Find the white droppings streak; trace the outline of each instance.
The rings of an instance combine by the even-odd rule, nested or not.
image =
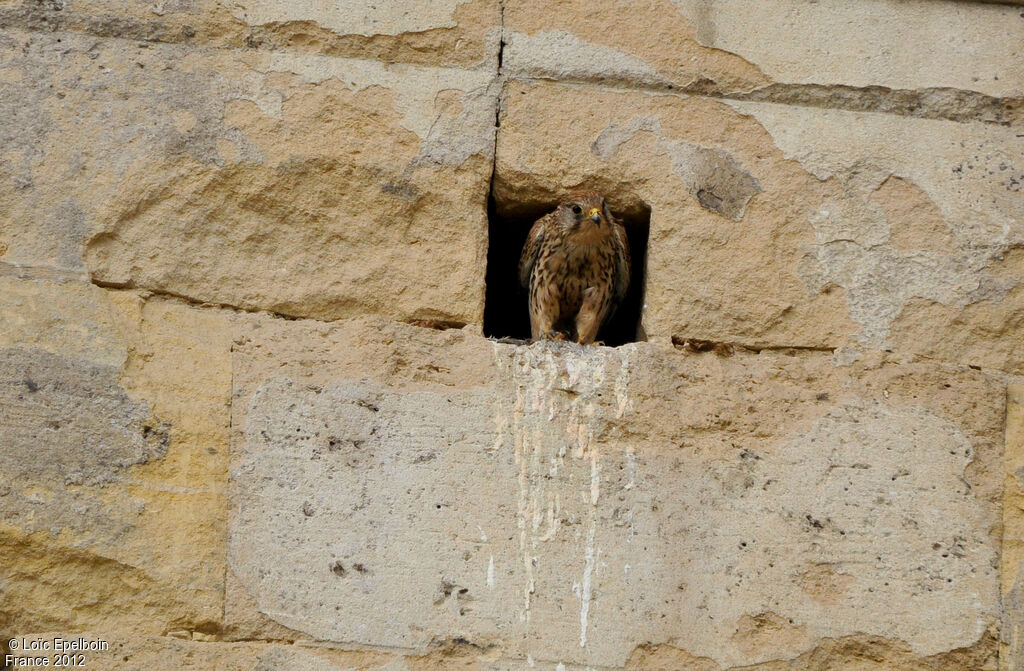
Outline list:
[[[491,554],[489,561],[487,572],[487,578],[486,578],[488,587],[492,589],[494,588],[495,580],[495,569],[494,558]]]
[[[560,525],[560,517],[558,514],[560,511],[560,499],[558,493],[549,493],[549,499],[547,513],[547,532],[538,540],[545,542],[553,538],[557,532]]]
[[[594,568],[594,541],[596,530],[596,524],[592,523],[589,530],[584,559],[585,563],[582,587],[580,594],[581,603],[580,616],[580,646],[585,648],[587,640],[587,629],[592,596],[592,588],[591,579]]]
[[[628,393],[628,387],[631,369],[631,363],[632,355],[635,351],[635,346],[629,345],[625,347],[625,355],[622,360],[616,378],[614,387],[617,404],[616,411],[616,417],[620,418],[624,416],[626,412],[632,408],[632,403]]]
[[[624,490],[630,490],[635,486],[636,464],[636,456],[631,445],[626,447],[626,468],[628,480],[624,486]]]
[[[507,419],[501,408],[501,404],[495,403],[495,440],[490,450],[497,452],[504,446],[506,437],[509,432],[508,427]]]
[[[607,432],[603,422],[612,417],[621,417],[632,408],[628,394],[630,348],[620,351],[552,343],[541,343],[526,347],[495,346],[496,359],[510,385],[508,394],[497,402],[501,405],[495,415],[495,428],[513,435],[496,439],[494,445],[512,446],[518,474],[519,493],[517,524],[522,577],[520,621],[529,622],[535,585],[542,575],[565,560],[554,559],[544,544],[570,532],[557,547],[558,552],[573,546],[582,551],[582,575],[576,574],[571,593],[580,600],[579,646],[586,647],[590,622],[594,619],[601,550],[597,545],[598,505],[601,495],[601,446],[598,437]],[[493,559],[488,567],[488,587],[493,585]],[[582,525],[569,528],[561,524],[566,520],[578,520]],[[630,480],[635,473],[635,458],[631,461]]]

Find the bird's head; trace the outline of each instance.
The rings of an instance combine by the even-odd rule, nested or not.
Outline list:
[[[601,227],[609,224],[612,219],[602,196],[595,191],[581,191],[573,193],[559,205],[560,217],[563,224],[570,228],[576,229],[582,226],[592,226]]]

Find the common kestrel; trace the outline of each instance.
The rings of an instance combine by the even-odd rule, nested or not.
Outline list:
[[[630,277],[630,254],[625,230],[612,216],[601,195],[594,191],[583,191],[572,194],[552,212],[537,220],[531,229],[521,255],[519,270],[520,283],[529,289],[529,307],[532,339],[549,338],[560,339],[571,338],[582,344],[593,343],[605,321],[612,315],[626,294]]]

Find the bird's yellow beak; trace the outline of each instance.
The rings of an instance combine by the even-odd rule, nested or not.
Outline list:
[[[601,212],[600,208],[595,207],[590,209],[587,216],[591,220],[595,223],[600,224],[601,220]]]

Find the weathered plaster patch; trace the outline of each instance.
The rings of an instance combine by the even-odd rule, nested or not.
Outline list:
[[[486,200],[492,160],[496,98],[486,73],[445,68],[394,66],[364,61],[233,50],[193,51],[187,59],[174,60],[179,47],[155,46],[174,66],[158,68],[160,87],[180,83],[186,74],[218,69],[231,85],[215,79],[201,109],[159,98],[153,102],[168,138],[149,137],[136,121],[134,134],[110,143],[131,172],[110,171],[107,182],[80,200],[93,226],[83,254],[93,280],[106,285],[143,287],[213,303],[322,318],[382,311],[400,319],[422,316],[478,323],[484,294],[473,281],[485,260]],[[257,150],[228,157],[239,144],[201,134],[206,114],[217,114],[218,124]],[[197,133],[206,138],[211,154],[198,165],[188,147],[170,140]],[[121,61],[123,70],[148,72],[150,59],[143,69]],[[120,105],[103,106],[129,116]]]
[[[147,157],[185,155],[204,165],[224,165],[219,146],[233,145],[236,159],[261,162],[264,158],[257,146],[223,120],[225,102],[237,98],[258,100],[267,108],[280,103],[280,95],[264,86],[264,75],[252,69],[251,54],[219,61],[201,56],[181,44],[113,44],[76,34],[17,33],[3,38],[0,65],[25,73],[17,83],[4,83],[10,88],[4,102],[12,101],[9,111],[0,102],[0,112],[16,122],[0,129],[0,146],[23,152],[37,173],[20,175],[26,186],[33,186],[42,198],[70,200],[93,170],[119,179],[137,164],[143,151]],[[89,216],[89,191],[83,194],[77,207]],[[18,130],[11,138],[3,134],[8,128]],[[50,82],[54,71],[60,71],[62,76]],[[14,155],[5,155],[0,162],[11,161]],[[57,197],[44,191],[59,191]]]
[[[475,621],[474,640],[496,636],[498,623],[504,620],[511,581],[497,579],[509,570],[504,553],[495,550],[495,543],[481,541],[479,528],[493,530],[506,500],[513,498],[512,483],[494,473],[508,457],[484,450],[478,454],[486,463],[474,465],[490,484],[481,490],[466,478],[466,452],[487,416],[476,392],[400,394],[366,381],[342,381],[323,387],[304,386],[286,378],[274,378],[263,384],[250,400],[245,443],[234,476],[240,501],[229,545],[229,562],[248,592],[257,598],[261,611],[282,624],[325,640],[356,642],[425,650],[436,635],[467,620]],[[494,557],[494,580],[477,568]],[[402,531],[409,524],[424,531],[423,536]],[[262,550],[270,543],[280,551],[272,554]],[[286,565],[278,562],[281,552],[290,558]]]
[[[977,260],[965,256],[943,256],[927,251],[904,253],[888,244],[866,247],[842,238],[824,239],[816,247],[810,262],[802,264],[801,276],[812,294],[818,293],[832,282],[846,290],[851,317],[862,327],[856,339],[866,346],[886,348],[891,324],[914,298],[921,298],[960,308],[980,300],[1001,298],[1014,285],[1000,282],[984,274],[987,259]],[[829,226],[828,220],[835,215],[837,203],[829,203],[810,218],[821,240],[821,229]]]
[[[673,172],[683,180],[689,191],[695,195],[702,206],[737,221],[742,219],[747,203],[762,190],[758,180],[741,167],[733,157],[723,150],[706,148],[683,141],[667,138],[658,119],[651,117],[634,117],[628,125],[613,123],[605,128],[593,143],[591,149],[594,154],[605,160],[612,158],[622,144],[626,143],[640,132],[651,132],[657,137],[657,149],[654,155],[668,155],[673,160]]]
[[[897,408],[879,401],[854,399],[830,412],[809,431],[778,447],[774,454],[751,462],[755,486],[748,490],[750,517],[740,523],[762,547],[780,549],[791,537],[797,557],[810,569],[828,563],[831,576],[842,576],[842,590],[830,590],[840,602],[835,606],[807,600],[806,582],[767,579],[770,569],[758,580],[739,586],[752,602],[763,601],[816,634],[835,637],[859,631],[906,641],[918,654],[932,654],[978,641],[987,627],[983,603],[991,603],[995,579],[995,551],[987,538],[983,512],[962,475],[975,456],[969,440],[958,427],[928,411],[917,407]],[[880,610],[871,605],[875,594],[885,592],[890,603],[914,604],[912,608]],[[758,487],[758,483],[783,483],[799,473],[804,486]],[[736,576],[748,574],[741,561]],[[765,524],[772,517],[781,524]]]
[[[726,50],[753,62],[775,81],[826,85],[877,86],[904,89],[947,87],[979,91],[995,96],[1019,95],[1024,81],[1019,45],[1024,41],[1024,30],[1015,7],[961,5],[954,2],[868,0],[864,2],[781,0],[773,3],[739,2],[727,0],[670,0],[682,16],[695,28],[697,41],[706,46]],[[922,39],[905,39],[909,33]]]
[[[3,83],[5,95],[0,96],[0,115],[5,121],[0,127],[0,174],[12,181],[15,188],[20,192],[33,187],[32,167],[42,155],[41,142],[53,128],[54,122],[44,104],[49,95],[48,74],[61,59],[52,42],[33,54],[28,50],[26,40],[15,35],[3,34],[0,38],[0,70],[6,73]]]
[[[930,250],[940,254],[953,254],[956,250],[956,239],[941,213],[924,191],[915,184],[891,175],[868,198],[882,208],[889,226],[889,243],[902,251],[921,250]]]
[[[0,469],[5,475],[6,496],[0,496],[0,511],[5,522],[19,526],[26,532],[71,530],[84,539],[97,535],[115,538],[130,526],[129,520],[139,512],[130,497],[108,502],[101,492],[103,486],[126,479],[126,468],[164,457],[169,443],[169,426],[151,417],[148,405],[131,400],[118,383],[119,368],[84,360],[67,358],[38,349],[7,348],[0,351]]]
[[[394,97],[396,110],[402,117],[401,126],[417,135],[422,142],[420,153],[414,164],[420,163],[458,166],[474,154],[492,155],[494,140],[494,111],[498,101],[492,72],[414,65],[380,63],[375,61],[314,56],[299,56],[275,51],[270,57],[266,72],[287,72],[299,75],[304,83],[317,83],[334,78],[356,93],[370,87],[388,88]],[[254,101],[269,115],[280,116],[279,101],[272,97]],[[445,105],[438,102],[445,92],[456,92],[462,105]]]
[[[233,144],[239,159],[257,162],[265,160],[261,151],[238,130],[227,125],[224,119],[225,101],[257,96],[262,83],[260,75],[246,68],[245,59],[217,61],[201,57],[185,45],[145,43],[124,48],[121,44],[98,42],[86,36],[54,38],[34,36],[36,50],[55,47],[68,51],[66,69],[61,82],[63,93],[75,99],[84,95],[89,104],[71,107],[61,106],[58,128],[78,142],[84,137],[102,147],[103,170],[119,178],[137,165],[142,150],[150,153],[145,158],[184,155],[203,165],[224,165],[218,144]],[[78,158],[88,169],[99,169],[85,158]],[[48,72],[52,70],[43,63],[34,63]],[[74,144],[75,156],[83,152]]]
[[[816,245],[801,264],[801,275],[813,296],[831,283],[842,287],[846,293],[851,316],[862,328],[857,338],[862,345],[886,348],[891,324],[913,299],[921,298],[960,308],[981,300],[999,300],[1016,282],[1000,282],[984,271],[992,260],[992,251],[965,246],[946,254],[924,249],[905,251],[890,244],[894,222],[889,222],[882,208],[869,200],[863,193],[848,190],[844,200],[825,203],[808,217],[816,234]]]
[[[852,319],[862,327],[857,339],[864,345],[886,349],[892,324],[914,299],[923,299],[960,309],[980,301],[1000,301],[1017,281],[996,279],[989,270],[1011,246],[1024,244],[1024,200],[1013,196],[1009,180],[1024,164],[1024,143],[1010,137],[1010,130],[929,120],[904,119],[888,115],[809,110],[767,104],[729,102],[732,107],[755,118],[770,134],[787,159],[795,160],[820,180],[836,179],[844,190],[841,198],[822,203],[808,215],[817,240],[801,261],[799,273],[813,296],[831,283],[844,289]],[[908,249],[907,236],[895,227],[934,227],[945,223],[941,241],[923,240],[917,249]],[[891,190],[893,181],[903,186],[900,202],[878,197],[879,190]],[[928,210],[913,211],[925,204]]]
[[[292,671],[341,671],[342,667],[316,655],[311,651],[290,647],[277,647],[262,653],[256,660],[257,664],[254,671],[270,671],[278,669],[288,669]]]
[[[89,225],[85,219],[85,214],[77,202],[72,199],[65,199],[55,211],[45,213],[42,225],[50,234],[55,242],[57,257],[58,267],[66,269],[80,269],[84,268],[81,251],[82,245],[89,231]]]
[[[371,4],[354,0],[338,0],[330,3],[283,4],[272,0],[248,0],[244,6],[235,5],[231,8],[235,16],[251,25],[257,25],[275,22],[312,21],[335,33],[369,36],[378,35],[396,35],[412,32],[420,32],[437,28],[451,28],[457,25],[454,16],[457,7],[470,0],[432,0],[428,2],[409,2],[405,0],[379,0]]]
[[[667,80],[649,63],[621,51],[604,46],[589,44],[573,34],[559,30],[545,30],[532,35],[516,31],[506,31],[505,36],[505,49],[503,53],[503,68],[512,75],[568,80],[598,81],[623,80],[639,86],[654,86],[668,84]]]

